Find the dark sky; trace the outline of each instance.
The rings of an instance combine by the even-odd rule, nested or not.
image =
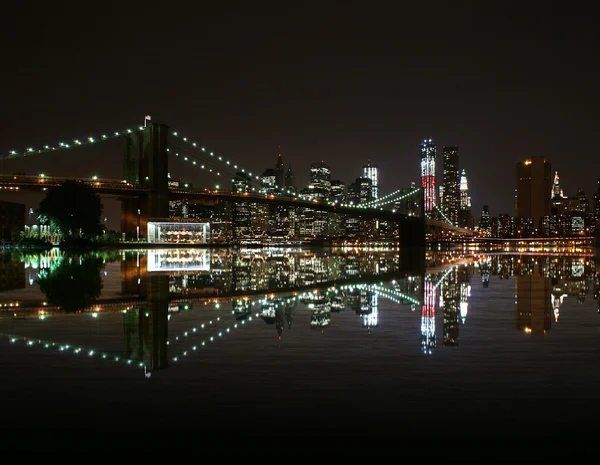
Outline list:
[[[533,155],[543,155],[559,173],[567,196],[582,188],[591,195],[600,176],[597,142],[600,73],[597,55],[599,39],[593,11],[539,3],[524,7],[522,2],[479,2],[454,4],[423,2],[419,8],[401,3],[303,2],[294,3],[220,2],[215,5],[169,2],[134,5],[84,2],[67,7],[54,4],[8,6],[4,12],[1,153],[125,128],[141,124],[146,114],[258,173],[275,164],[278,150],[293,168],[301,188],[307,183],[310,162],[323,160],[332,166],[332,177],[349,183],[361,174],[361,166],[369,159],[381,168],[381,190],[387,192],[419,180],[419,142],[426,137],[438,143],[438,171],[441,175],[442,145],[460,146],[460,164],[469,177],[474,214],[478,218],[483,204],[489,204],[492,215],[514,212],[515,163]],[[120,146],[115,155],[52,157],[50,174],[70,174],[74,168],[120,178]],[[43,164],[39,155],[28,159],[20,171],[36,173]],[[174,176],[187,176],[198,185],[204,181],[182,168]],[[7,161],[3,171],[16,170]]]

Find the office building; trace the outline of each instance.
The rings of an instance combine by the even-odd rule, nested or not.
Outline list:
[[[435,170],[436,146],[432,139],[422,141],[421,146],[421,185],[424,191],[424,211],[428,212],[432,210],[436,204],[436,195],[437,191],[436,187]]]
[[[540,228],[540,223],[544,216],[550,215],[552,185],[551,172],[551,165],[541,156],[534,156],[527,160],[517,163],[516,168],[515,216],[519,218],[528,218],[532,220],[534,229]]]
[[[441,189],[444,198],[440,198],[440,202],[443,212],[452,224],[458,224],[459,211],[460,207],[460,194],[459,155],[459,150],[457,146],[449,146],[443,148],[443,179]]]
[[[378,190],[379,182],[378,184],[379,175],[379,171],[377,165],[372,165],[370,160],[368,160],[367,164],[363,166],[363,172],[362,177],[371,179],[371,183],[372,187],[371,190],[371,194],[373,199],[378,199]]]

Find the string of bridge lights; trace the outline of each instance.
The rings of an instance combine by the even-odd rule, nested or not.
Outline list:
[[[399,197],[395,197],[400,193],[401,193],[403,189],[399,189],[395,191],[370,202],[366,202],[364,205],[368,207],[386,205],[393,202],[397,202],[416,194],[416,193],[420,192],[420,189],[414,189],[404,194]],[[384,202],[382,201],[387,200]]]
[[[67,142],[61,141],[53,145],[43,145],[42,148],[36,148],[32,146],[28,146],[23,152],[17,152],[16,150],[12,150],[8,153],[7,158],[15,158],[50,152],[89,145],[130,135],[136,132],[143,131],[148,128],[141,126],[134,129],[129,128],[121,131],[116,131],[102,134],[96,137],[91,136],[73,139]]]
[[[439,207],[437,204],[434,204],[434,207],[440,214],[445,220],[445,221],[451,225],[455,225],[447,217]]]
[[[181,333],[172,340],[167,340],[167,345],[169,345],[173,342],[178,341],[183,338],[192,336],[196,336],[200,334],[199,330],[206,329],[211,325],[221,321],[219,316],[215,320],[211,319],[208,323],[202,323],[193,327],[187,329]],[[251,306],[255,306],[257,303],[262,304],[267,303],[270,299],[261,299],[250,302]],[[286,304],[296,300],[300,297],[296,296],[285,298]],[[215,304],[215,309],[218,310],[220,306],[220,303]],[[235,315],[235,310],[232,310],[231,313]]]
[[[253,172],[248,171],[244,168],[230,160],[225,159],[222,155],[217,154],[213,151],[208,150],[196,142],[188,140],[188,138],[181,135],[176,131],[171,132],[172,136],[176,137],[194,148],[223,163],[228,166],[234,167],[232,169],[238,170],[248,175],[252,179],[253,175],[256,180],[260,180],[260,176],[251,174]]]
[[[195,149],[200,150],[207,155],[224,164],[231,169],[247,174],[251,183],[255,186],[251,189],[255,192],[257,188],[260,189],[260,182],[256,184],[256,181],[260,181],[260,176],[256,175],[230,160],[227,160],[222,156],[201,146],[196,142],[191,141],[186,137],[182,136],[176,131],[170,133]],[[283,187],[275,186],[280,192],[278,193],[274,193],[274,195],[292,195],[295,193]],[[205,166],[211,163],[204,161],[204,163],[199,164],[195,161],[191,161],[192,164],[198,166],[202,169],[207,169],[211,172],[213,172]],[[198,155],[192,154],[184,149],[180,151],[184,151],[193,156],[199,158]],[[184,156],[182,160],[190,162],[189,158]],[[178,152],[174,152],[176,156],[179,156]],[[215,162],[213,166],[218,166]],[[220,175],[219,171],[216,175]]]
[[[172,361],[177,362],[182,357],[186,357],[190,352],[194,352],[203,347],[230,333],[234,329],[240,328],[243,325],[245,325],[246,321],[252,321],[254,316],[249,316],[247,320],[243,320],[239,323],[236,323],[229,327],[219,332],[217,336],[211,336],[203,340],[189,349],[181,351],[176,355],[172,357]],[[261,315],[256,312],[255,317],[257,318]]]
[[[403,304],[403,302],[397,299],[403,299],[420,306],[421,302],[413,297],[410,296],[395,290],[392,290],[381,285],[373,284],[359,284],[357,285],[349,284],[340,286],[340,289],[364,289],[374,291],[379,293],[385,297],[399,304]]]
[[[25,346],[29,348],[36,347],[41,347],[45,349],[56,351],[59,353],[69,354],[73,355],[84,354],[89,358],[98,358],[104,360],[118,362],[125,365],[140,368],[144,367],[145,363],[138,359],[130,359],[125,357],[113,356],[103,352],[92,349],[85,349],[79,346],[54,342],[50,341],[8,334],[3,334],[3,336],[7,338],[9,342],[13,344],[21,342],[25,343]]]

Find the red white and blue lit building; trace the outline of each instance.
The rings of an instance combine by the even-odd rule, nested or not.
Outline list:
[[[421,184],[424,194],[424,211],[428,212],[432,210],[436,204],[436,176],[435,172],[436,154],[436,146],[432,139],[425,139],[421,144]]]

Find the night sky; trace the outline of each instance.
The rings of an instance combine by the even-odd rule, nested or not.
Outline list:
[[[441,179],[443,145],[459,145],[461,169],[466,168],[476,219],[484,203],[490,206],[491,214],[514,213],[515,163],[533,155],[543,155],[560,174],[565,193],[572,196],[582,187],[591,198],[600,177],[600,158],[597,153],[598,109],[600,105],[597,25],[591,10],[576,10],[541,3],[524,9],[520,1],[481,6],[475,2],[458,7],[424,1],[419,8],[401,3],[302,2],[297,4],[244,2],[194,6],[174,2],[142,3],[137,7],[103,2],[66,7],[49,4],[4,7],[1,153],[141,125],[145,114],[258,173],[275,165],[277,153],[281,152],[286,166],[291,162],[299,188],[308,183],[310,163],[323,160],[332,166],[332,178],[352,182],[368,159],[381,168],[381,191],[385,193],[419,180],[419,144],[423,138],[433,138],[438,144],[438,183]],[[98,156],[30,156],[17,167],[14,162],[3,161],[3,171],[37,173],[44,169],[56,175],[92,173],[121,178],[121,147],[116,145]],[[174,177],[187,175],[196,186],[206,182],[188,169],[172,166]]]

